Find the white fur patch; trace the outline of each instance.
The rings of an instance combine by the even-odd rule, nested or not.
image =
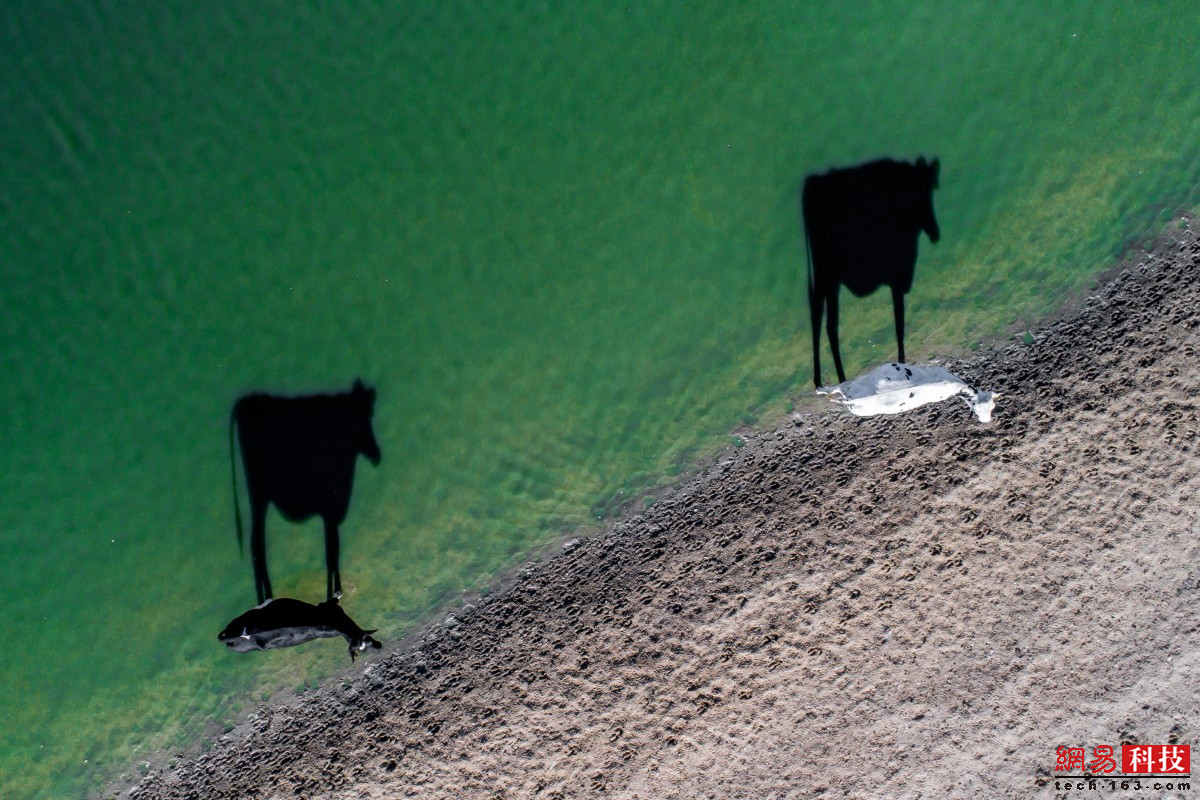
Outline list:
[[[939,402],[955,396],[961,397],[981,422],[990,423],[997,395],[989,391],[977,391],[943,367],[891,363],[882,365],[852,380],[833,386],[818,388],[817,392],[844,406],[856,416],[870,416],[901,413],[931,403]]]

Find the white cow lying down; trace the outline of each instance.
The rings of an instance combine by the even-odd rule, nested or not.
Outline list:
[[[817,392],[844,406],[852,413],[859,416],[871,416],[883,414],[896,414],[955,396],[961,396],[981,422],[990,422],[997,395],[989,391],[976,391],[943,367],[891,363],[882,365],[852,380],[834,386],[818,388]]]

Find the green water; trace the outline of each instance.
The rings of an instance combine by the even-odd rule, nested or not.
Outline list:
[[[797,190],[805,173],[882,155],[941,157],[940,245],[923,244],[908,315],[910,359],[960,350],[1040,316],[1178,210],[1200,202],[1200,87],[1193,64],[1200,7],[1193,3],[1030,3],[1025,11],[954,0],[899,12],[893,3],[417,3],[413,4],[7,2],[0,6],[0,600],[5,624],[0,702],[0,797],[76,797],[158,749],[209,738],[274,689],[310,686],[346,664],[345,648],[328,643],[249,656],[224,652],[214,634],[254,601],[251,569],[235,545],[229,482],[228,413],[237,395],[255,389],[284,393],[347,388],[358,375],[379,389],[375,426],[385,459],[377,470],[360,461],[353,506],[342,533],[346,608],[391,642],[433,605],[478,587],[541,542],[610,514],[730,440],[737,424],[771,421],[812,383]],[[325,579],[319,522],[293,527],[273,514],[267,525],[276,594],[319,600]],[[883,294],[843,304],[843,351],[850,373],[895,356],[889,299]]]

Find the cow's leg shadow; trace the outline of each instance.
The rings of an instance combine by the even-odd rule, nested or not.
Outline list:
[[[838,305],[840,286],[825,294],[826,310],[826,328],[837,373],[839,382],[845,382],[846,378],[841,360],[838,336]]]
[[[251,535],[251,553],[257,598],[260,604],[273,596],[267,569],[265,537],[265,525],[268,503],[252,497],[251,502],[252,530]]]
[[[896,333],[898,342],[898,362],[902,364],[906,363],[904,347],[904,331],[905,323],[904,298],[903,293],[898,286],[891,286],[894,312]]]
[[[821,387],[821,375],[819,351],[820,329],[823,311],[824,293],[813,289],[810,284],[809,293],[811,326],[812,332],[813,364],[813,378],[816,389]]]
[[[341,594],[341,590],[339,563],[340,537],[339,532],[339,523],[329,518],[325,518],[325,538],[327,569],[327,600]]]

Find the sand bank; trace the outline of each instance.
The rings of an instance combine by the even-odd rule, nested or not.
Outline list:
[[[349,686],[336,685],[257,711],[200,757],[153,772],[129,793],[132,798],[569,798],[1052,797],[1056,746],[1196,741],[1199,731],[1200,629],[1196,564],[1200,563],[1200,239],[1182,232],[1135,260],[1087,299],[1034,333],[1033,342],[1001,346],[947,366],[967,381],[1002,393],[992,424],[980,425],[961,401],[926,407],[903,416],[860,419],[841,414],[797,415],[645,512],[524,571],[510,588],[370,664]]]

